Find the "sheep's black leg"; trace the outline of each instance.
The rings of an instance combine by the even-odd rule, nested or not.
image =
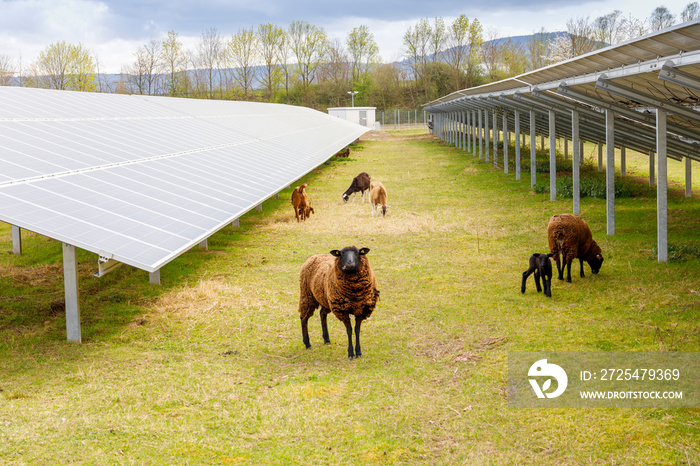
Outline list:
[[[570,283],[572,282],[571,275],[571,267],[573,259],[568,259],[566,260],[567,272],[567,279],[566,281]]]
[[[327,316],[330,311],[330,310],[324,307],[321,307],[320,313],[323,339],[325,344],[329,344],[330,342],[328,329],[327,324]]]
[[[535,269],[534,267],[530,267],[527,271],[523,272],[522,277],[521,293],[525,293],[526,289],[526,283],[527,279],[529,276]]]
[[[346,327],[346,330],[348,338],[348,358],[353,360],[355,356],[352,341],[352,332],[353,334],[351,322],[349,316],[346,316],[344,321],[343,319],[343,321]]]
[[[545,296],[551,298],[551,277],[543,276],[542,278]]]
[[[301,319],[302,335],[303,339],[303,343],[304,343],[306,348],[308,349],[311,347],[310,342],[308,330],[308,322],[309,316],[305,317],[302,316]]]
[[[355,330],[356,341],[355,350],[355,357],[358,358],[362,356],[361,348],[360,343],[360,331],[362,319],[356,317]]]
[[[540,275],[539,270],[535,270],[534,274],[537,292],[542,292],[542,288],[540,282]]]
[[[580,264],[580,277],[584,278],[585,277],[584,272],[584,264],[583,259],[579,258]]]
[[[558,251],[555,256],[555,260],[557,267],[558,275],[558,279],[563,281],[564,277],[563,276],[564,270],[560,261],[560,254]],[[565,258],[563,262],[566,262]]]

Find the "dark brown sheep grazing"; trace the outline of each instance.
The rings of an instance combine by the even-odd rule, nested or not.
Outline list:
[[[350,147],[346,148],[346,149],[335,154],[335,157],[342,157],[346,158],[349,156],[350,152]]]
[[[354,245],[339,250],[333,250],[329,254],[316,254],[307,259],[302,266],[300,274],[300,291],[299,310],[301,322],[303,342],[307,349],[311,347],[308,331],[308,320],[319,306],[321,319],[323,339],[326,344],[330,343],[327,325],[327,314],[332,313],[345,324],[348,338],[348,358],[361,357],[360,334],[361,321],[370,317],[379,298],[378,283],[367,258],[368,248],[357,249]],[[355,345],[353,349],[351,315],[355,315]]]
[[[343,201],[347,203],[350,196],[359,192],[361,193],[362,202],[364,203],[364,197],[365,191],[369,192],[370,188],[370,182],[371,176],[365,172],[362,172],[352,180],[350,187],[342,194]],[[353,201],[354,203],[354,196]]]
[[[551,260],[552,254],[547,254],[535,253],[530,257],[529,264],[529,268],[522,275],[521,293],[525,293],[526,289],[526,282],[528,277],[534,272],[534,276],[537,292],[542,292],[542,287],[543,285],[545,297],[551,297],[551,290],[552,268]],[[540,286],[540,277],[542,280],[542,286]]]
[[[593,239],[591,231],[587,223],[579,217],[571,214],[558,214],[550,218],[547,231],[550,253],[552,253],[557,265],[559,280],[563,280],[563,270],[560,260],[559,254],[563,255],[563,261],[567,268],[567,282],[571,282],[571,266],[573,259],[578,258],[580,262],[580,276],[584,278],[583,260],[587,261],[593,274],[598,274],[604,260],[601,249]]]
[[[309,205],[308,198],[306,192],[307,184],[305,183],[297,187],[296,187],[292,193],[291,200],[295,213],[297,222],[301,219],[303,221],[310,216],[311,213],[315,213],[314,209]]]

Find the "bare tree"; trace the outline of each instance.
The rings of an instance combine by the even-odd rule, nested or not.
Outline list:
[[[275,93],[280,84],[282,79],[280,65],[281,56],[280,55],[286,41],[286,33],[281,27],[269,23],[258,26],[257,33],[258,52],[264,64],[264,67],[261,78],[261,82],[267,90],[268,98],[268,102],[273,102]]]
[[[606,45],[613,45],[625,40],[625,35],[622,26],[622,13],[619,9],[607,14],[599,17],[594,20],[592,27],[592,35],[595,40]]]
[[[649,18],[649,22],[650,26],[652,32],[658,31],[664,29],[673,25],[675,18],[668,8],[664,6],[658,6],[652,13]]]
[[[13,60],[7,55],[0,55],[0,86],[7,86],[11,85],[14,79],[15,70]]]
[[[647,20],[635,18],[630,14],[621,20],[621,28],[623,35],[623,39],[626,40],[634,39],[641,36],[646,35],[649,31]]]
[[[222,39],[216,28],[212,27],[203,32],[197,47],[196,66],[200,86],[202,86],[206,97],[212,99],[217,89],[222,93],[221,84],[221,64],[223,49],[223,44]]]
[[[687,4],[685,8],[682,11],[680,16],[681,22],[685,22],[694,20],[700,18],[700,4],[697,2],[692,2]]]
[[[152,39],[135,52],[135,59],[131,67],[126,70],[130,76],[129,81],[132,88],[132,92],[145,95],[155,95],[159,93],[160,89],[160,66],[161,42]]]
[[[498,73],[498,64],[500,56],[500,48],[499,44],[500,38],[500,34],[498,30],[494,28],[490,28],[486,31],[485,39],[481,49],[482,63],[485,68],[490,81],[495,81]]]
[[[566,22],[567,27],[568,37],[571,43],[571,51],[574,57],[582,55],[594,51],[602,46],[593,38],[593,27],[589,20],[589,17],[580,17],[578,18],[571,18]]]
[[[440,17],[436,17],[434,20],[434,25],[431,32],[430,44],[431,62],[436,63],[441,60],[441,56],[447,40],[447,33],[444,21],[444,19]]]
[[[335,99],[334,105],[339,106],[343,98],[347,97],[346,91],[351,88],[350,84],[351,72],[351,64],[348,54],[345,50],[342,43],[339,39],[335,38],[329,42],[327,52],[327,57],[321,69],[321,77],[329,86],[329,95],[331,99]]]
[[[542,27],[540,31],[529,36],[526,44],[528,61],[527,66],[527,70],[534,70],[546,66],[549,53],[549,33]]]

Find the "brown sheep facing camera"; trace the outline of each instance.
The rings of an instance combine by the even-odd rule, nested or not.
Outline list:
[[[379,298],[378,283],[367,258],[368,248],[359,249],[354,246],[349,246],[339,250],[333,250],[328,254],[316,254],[307,259],[302,266],[300,273],[300,291],[299,308],[302,330],[303,343],[307,349],[311,347],[308,331],[308,320],[319,305],[323,338],[326,344],[330,343],[327,325],[327,314],[332,313],[345,324],[348,340],[348,358],[361,357],[360,334],[361,321],[370,317]],[[353,349],[351,315],[355,315],[355,345]]]
[[[560,262],[560,252],[567,269],[567,282],[571,282],[571,266],[573,259],[579,258],[580,263],[580,276],[584,277],[583,261],[587,261],[593,274],[598,274],[604,260],[601,249],[597,243],[593,240],[591,231],[587,223],[578,216],[570,214],[559,214],[551,217],[547,231],[550,252],[555,259],[558,271],[558,279],[563,281],[563,267]]]

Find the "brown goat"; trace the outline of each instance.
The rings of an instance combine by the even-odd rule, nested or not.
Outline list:
[[[296,187],[292,193],[291,200],[294,210],[297,221],[304,220],[309,217],[311,213],[315,213],[314,209],[309,205],[308,198],[306,192],[307,184],[305,183],[297,187]]]

